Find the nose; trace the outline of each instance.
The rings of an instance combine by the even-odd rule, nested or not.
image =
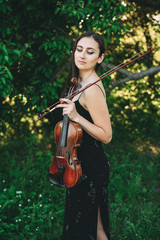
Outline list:
[[[84,59],[85,57],[85,51],[82,51],[80,55],[80,57]]]

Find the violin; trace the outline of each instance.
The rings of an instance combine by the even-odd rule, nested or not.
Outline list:
[[[48,176],[49,180],[54,184],[64,188],[69,188],[73,187],[78,184],[83,180],[86,179],[86,176],[82,174],[81,163],[78,159],[77,156],[77,147],[79,147],[81,142],[83,133],[81,128],[79,124],[75,122],[69,120],[69,116],[65,114],[63,118],[63,121],[58,122],[55,127],[55,141],[57,145],[56,155],[53,158],[50,167],[50,173]],[[70,94],[74,91],[75,91],[76,86],[74,86],[70,88],[69,94]]]

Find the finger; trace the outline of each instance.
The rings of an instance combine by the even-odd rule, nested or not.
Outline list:
[[[69,104],[73,102],[69,99],[63,98],[58,99],[62,102],[65,102]]]
[[[65,114],[69,116],[70,115],[70,111],[67,109],[63,109],[63,115],[65,115]]]
[[[63,111],[63,115],[68,115],[69,114],[68,111],[64,110]]]
[[[56,108],[64,108],[68,106],[68,104],[59,104],[54,107]]]

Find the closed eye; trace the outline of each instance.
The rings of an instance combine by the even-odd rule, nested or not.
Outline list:
[[[83,50],[80,48],[76,48],[77,51],[80,52]]]
[[[76,48],[76,51],[81,52],[84,50],[81,48]],[[87,51],[87,54],[92,55],[94,52],[95,51]]]
[[[93,51],[91,52],[88,51],[87,53],[90,54],[90,55],[94,53]]]

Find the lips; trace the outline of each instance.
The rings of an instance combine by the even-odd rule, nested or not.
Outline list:
[[[77,61],[81,64],[86,64],[86,62],[82,61]]]

